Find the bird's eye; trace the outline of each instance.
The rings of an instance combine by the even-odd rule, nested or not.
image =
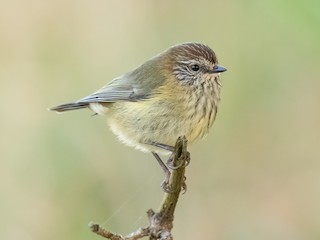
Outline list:
[[[200,67],[198,64],[195,64],[191,65],[191,67],[192,71],[196,71],[195,72],[199,71]]]

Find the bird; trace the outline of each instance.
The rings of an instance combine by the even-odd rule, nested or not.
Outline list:
[[[194,42],[188,42],[173,46],[148,60],[136,68],[115,78],[95,92],[79,100],[50,108],[51,111],[60,112],[88,108],[96,114],[106,117],[109,127],[121,142],[144,152],[151,152],[155,157],[166,174],[166,178],[161,186],[167,185],[170,172],[168,165],[163,163],[159,155],[168,155],[173,152],[175,143],[178,137],[184,136],[190,144],[204,137],[212,126],[217,114],[221,88],[220,74],[228,69],[219,65],[215,52],[208,45]]]

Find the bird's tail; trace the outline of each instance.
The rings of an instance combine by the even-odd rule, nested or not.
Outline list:
[[[49,110],[58,112],[62,112],[71,110],[75,110],[89,107],[89,103],[80,103],[74,102],[76,103],[68,103],[60,105],[50,108],[49,109]]]

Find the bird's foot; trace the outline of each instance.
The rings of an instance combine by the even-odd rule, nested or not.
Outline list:
[[[183,165],[182,163],[176,166],[173,165],[173,163],[174,155],[172,154],[168,159],[166,164],[167,168],[171,169],[172,170],[176,170],[182,167],[187,167],[190,163],[190,154],[188,151],[187,154],[186,162]]]

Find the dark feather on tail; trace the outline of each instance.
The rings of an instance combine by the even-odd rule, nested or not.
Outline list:
[[[75,110],[79,109],[86,108],[89,106],[89,103],[68,103],[66,104],[58,105],[58,106],[50,108],[49,110],[58,112],[62,112],[71,110]]]

